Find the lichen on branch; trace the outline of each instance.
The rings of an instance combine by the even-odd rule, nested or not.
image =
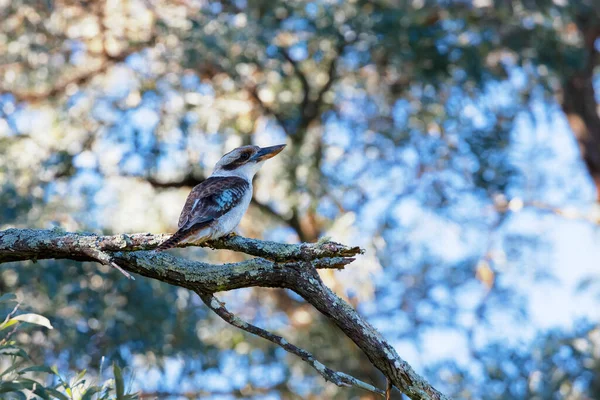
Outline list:
[[[205,247],[238,251],[254,257],[237,263],[217,265],[175,257],[170,254],[151,251],[166,239],[168,235],[155,235],[147,233],[104,236],[87,233],[72,233],[55,230],[9,229],[0,232],[0,264],[8,262],[47,259],[68,259],[82,261],[93,261],[105,264],[116,263],[126,271],[195,291],[215,313],[230,323],[238,321],[233,315],[221,305],[213,302],[213,293],[249,287],[268,287],[289,289],[301,296],[340,328],[367,356],[373,365],[383,373],[390,383],[412,399],[447,399],[405,362],[378,332],[348,304],[332,292],[320,278],[317,269],[330,268],[343,268],[354,260],[354,256],[362,253],[362,249],[324,240],[314,243],[287,244],[250,239],[238,236],[233,236],[205,243]],[[342,386],[352,385],[380,394],[385,392],[341,372],[336,372],[320,364],[307,352],[285,342],[283,338],[246,323],[242,329],[265,338],[308,361],[321,375]]]

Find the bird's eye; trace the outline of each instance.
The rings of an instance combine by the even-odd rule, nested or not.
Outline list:
[[[239,158],[239,160],[244,161],[248,160],[250,156],[250,154],[248,153],[242,153]]]

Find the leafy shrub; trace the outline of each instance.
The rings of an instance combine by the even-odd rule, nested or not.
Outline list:
[[[49,320],[42,315],[31,313],[18,313],[20,304],[14,294],[5,294],[0,297],[0,351],[0,398],[7,399],[26,400],[40,398],[46,400],[107,400],[111,399],[122,400],[132,400],[138,398],[137,394],[126,394],[122,371],[115,363],[113,367],[114,378],[102,383],[95,384],[88,382],[86,370],[78,372],[72,379],[68,379],[61,375],[56,366],[36,365],[25,350],[19,345],[15,339],[17,333],[24,328],[24,324],[33,324],[49,329],[53,329]]]

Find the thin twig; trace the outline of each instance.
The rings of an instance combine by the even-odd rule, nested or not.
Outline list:
[[[113,267],[123,274],[127,279],[136,280],[133,276],[127,272],[114,261],[109,254],[103,251],[96,249],[91,248],[85,251],[89,256],[95,259],[102,264],[108,266]]]
[[[3,345],[7,343],[10,339],[16,332],[17,328],[16,324],[11,330],[11,331],[7,333],[5,337],[0,340],[0,345]],[[18,302],[17,303],[11,312],[7,315],[5,319],[2,323],[3,324],[7,322],[15,315],[21,304],[22,303]]]
[[[337,372],[327,367],[314,358],[312,354],[288,342],[282,337],[244,321],[232,313],[226,308],[224,303],[219,301],[212,294],[208,294],[197,292],[205,304],[226,322],[238,328],[270,341],[276,344],[291,353],[296,355],[313,367],[315,370],[327,380],[341,387],[349,387],[353,386],[384,396],[385,392],[369,384],[342,372]]]

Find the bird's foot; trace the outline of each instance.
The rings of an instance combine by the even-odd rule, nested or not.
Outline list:
[[[223,237],[226,239],[230,239],[240,235],[236,234],[238,233],[232,231],[228,234]]]

